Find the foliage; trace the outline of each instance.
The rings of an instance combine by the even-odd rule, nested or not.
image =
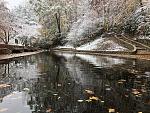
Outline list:
[[[14,17],[10,12],[6,6],[4,1],[0,1],[0,16],[1,14],[0,19],[0,38],[2,42],[3,40],[3,43],[8,44],[10,39],[11,38],[15,35],[14,26],[16,25],[12,22],[14,21]]]

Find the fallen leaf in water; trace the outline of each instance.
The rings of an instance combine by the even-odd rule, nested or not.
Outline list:
[[[118,84],[123,84],[123,82],[119,81],[118,80]]]
[[[133,81],[136,83],[141,83],[141,81]]]
[[[129,95],[125,95],[125,97],[129,97]]]
[[[0,88],[12,87],[10,86],[12,85],[6,84],[0,84]]]
[[[104,101],[101,101],[101,103],[104,103]]]
[[[29,91],[31,89],[27,88],[24,88],[23,91]]]
[[[79,102],[83,102],[85,100],[76,100]]]
[[[107,91],[110,91],[112,89],[110,88],[106,88]]]
[[[68,83],[69,86],[71,83]]]
[[[0,112],[4,112],[9,110],[6,108],[0,108]]]
[[[147,91],[145,89],[141,89],[141,92],[146,93]]]
[[[90,94],[94,94],[94,92],[90,90],[85,90],[86,93]]]
[[[60,87],[63,85],[59,84],[56,86]]]
[[[109,113],[111,113],[115,112],[115,109],[109,108]]]
[[[86,101],[86,102],[90,102],[93,101],[89,99],[87,100]]]
[[[61,97],[58,97],[59,100]]]
[[[93,96],[88,99],[93,100],[99,101],[98,100],[100,99],[97,97]]]
[[[126,80],[124,79],[122,79],[118,81],[122,82],[126,82]]]
[[[48,113],[52,111],[52,109],[50,108],[46,110],[46,113]]]
[[[109,87],[111,85],[105,84],[106,87]]]
[[[132,89],[132,93],[135,95],[137,95],[141,93],[135,89]]]
[[[57,96],[59,94],[54,94],[52,95]]]

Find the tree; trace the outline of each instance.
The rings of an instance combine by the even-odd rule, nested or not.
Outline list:
[[[13,28],[14,27],[13,18],[14,20],[13,16],[5,5],[6,4],[2,1],[0,1],[0,16],[1,14],[0,19],[0,39],[6,44],[8,44],[10,40],[10,38],[12,38],[14,36],[15,32]]]
[[[17,34],[16,33],[15,39],[19,40],[21,44],[26,46],[29,45],[30,45],[30,41],[32,37],[39,37],[37,36],[41,34],[38,31],[38,30],[40,27],[39,23],[37,21],[38,18],[37,17],[33,11],[29,9],[28,5],[24,5],[26,6],[20,6],[17,8],[12,12],[15,16],[14,19],[15,17],[14,21],[16,25],[15,30]]]
[[[34,9],[39,18],[39,22],[41,23],[42,27],[43,30],[40,31],[46,31],[46,34],[45,32],[41,33],[43,32],[40,33],[43,34],[43,37],[48,38],[50,38],[50,40],[57,40],[61,39],[62,35],[64,37],[65,33],[66,35],[69,30],[70,30],[71,26],[72,23],[76,21],[77,17],[74,16],[77,16],[77,11],[73,9],[76,8],[77,10],[77,8],[74,3],[77,3],[76,0],[48,0],[50,1],[44,0],[31,0],[30,3]]]

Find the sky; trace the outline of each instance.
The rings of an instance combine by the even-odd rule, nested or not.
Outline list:
[[[20,5],[23,5],[25,2],[25,0],[5,0],[7,4],[7,7],[11,10]]]

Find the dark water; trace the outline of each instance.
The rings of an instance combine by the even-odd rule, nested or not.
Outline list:
[[[40,54],[21,58],[10,61],[1,62],[0,67],[0,113],[110,113],[150,113],[150,61],[130,60],[124,59],[110,58],[99,56],[81,55],[65,54],[59,53],[55,54],[45,53]]]

